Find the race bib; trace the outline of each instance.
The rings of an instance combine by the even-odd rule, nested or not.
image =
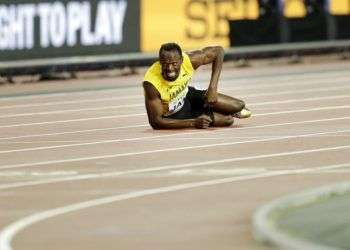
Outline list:
[[[183,106],[185,102],[185,98],[187,94],[188,90],[188,88],[186,88],[181,92],[174,98],[169,101],[169,113],[171,114],[175,113],[180,110]]]

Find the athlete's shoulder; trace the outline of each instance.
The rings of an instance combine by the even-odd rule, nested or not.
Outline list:
[[[155,81],[159,81],[159,77],[161,74],[161,67],[159,61],[156,61],[149,67],[144,76],[144,79],[142,80],[155,84]]]
[[[188,52],[184,52],[182,53],[183,57],[183,60],[182,67],[184,67],[187,72],[192,74],[194,72],[195,68],[193,66],[189,55]]]
[[[160,72],[160,63],[158,60],[154,62],[147,70],[145,74],[146,75],[149,73],[154,73],[154,74],[158,72],[159,70]]]
[[[160,98],[160,94],[159,92],[151,82],[147,81],[143,81],[143,85],[145,97],[150,100],[152,99],[156,99]]]

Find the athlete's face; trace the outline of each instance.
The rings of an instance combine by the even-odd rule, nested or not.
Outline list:
[[[183,60],[181,55],[175,50],[176,51],[164,51],[160,57],[159,60],[161,65],[163,78],[168,81],[173,81],[177,79],[180,73],[181,65]]]

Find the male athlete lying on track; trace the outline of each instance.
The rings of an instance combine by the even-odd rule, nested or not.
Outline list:
[[[229,126],[233,124],[233,117],[240,118],[247,118],[251,116],[251,112],[246,108],[243,101],[223,94],[217,93],[218,81],[221,71],[223,62],[224,52],[223,48],[219,46],[207,47],[199,50],[183,53],[179,45],[175,43],[167,43],[162,45],[159,51],[159,61],[155,62],[148,70],[145,75],[143,83],[145,98],[145,103],[150,125],[155,129],[188,128],[207,128],[211,126],[219,127],[222,126]],[[212,62],[212,72],[209,86],[207,90],[198,90],[188,85],[195,71],[198,67]]]

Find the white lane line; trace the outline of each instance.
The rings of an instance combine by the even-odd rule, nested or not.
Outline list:
[[[40,103],[22,104],[18,104],[2,106],[1,105],[0,109],[23,108],[35,107],[52,106],[61,105],[72,104],[91,103],[107,101],[119,100],[124,99],[130,99],[137,98],[142,99],[143,97],[141,94],[139,95],[133,95],[114,97],[98,98],[94,99],[90,98],[91,99],[74,100],[68,101],[62,101],[46,102]],[[124,105],[127,106],[129,105]]]
[[[198,169],[188,168],[190,169],[172,170],[165,173],[154,174],[153,173],[151,177],[149,174],[145,175],[137,176],[144,178],[155,177],[159,178],[160,177],[183,176],[238,176],[254,174],[260,173],[268,171],[266,168],[235,168],[231,169],[223,168],[219,169],[215,168],[207,169]]]
[[[137,104],[133,104],[117,105],[102,107],[89,108],[73,109],[59,110],[53,111],[25,113],[9,114],[5,115],[1,115],[0,118],[23,117],[37,115],[42,115],[59,114],[79,112],[86,111],[94,111],[114,109],[125,108],[140,107],[144,107],[144,103],[139,103]],[[350,86],[345,85],[343,86],[326,87],[320,88],[313,88],[298,90],[276,91],[266,94],[267,93],[250,94],[244,95],[244,98],[254,97],[267,96],[272,96],[288,94],[305,93],[309,93],[329,91],[350,89]],[[337,98],[348,97],[348,95],[338,95],[340,96]],[[326,98],[328,97],[317,97],[319,98]],[[223,90],[230,90],[230,88],[226,88],[228,89]],[[308,100],[313,102],[313,99]],[[243,88],[236,88],[241,90]],[[274,104],[273,102],[269,104]],[[275,102],[278,104],[278,101]],[[270,103],[266,103],[266,105],[268,104]],[[248,104],[251,105],[253,104]]]
[[[263,159],[268,158],[302,154],[309,153],[317,153],[321,152],[339,150],[350,149],[350,146],[342,146],[338,147],[334,147],[314,149],[286,152],[281,153],[265,154],[252,156],[232,158],[221,159],[219,160],[203,161],[180,164],[167,165],[158,167],[142,168],[144,169],[139,168],[134,170],[118,171],[109,172],[93,174],[85,174],[74,176],[52,179],[48,180],[32,181],[20,182],[0,185],[0,190],[22,187],[56,183],[68,181],[86,180],[90,179],[107,178],[120,177],[118,176],[129,175],[142,174],[152,172],[168,170],[189,168],[192,167],[206,166],[211,165],[225,163],[240,162],[238,161],[252,160]],[[350,165],[348,162],[347,165]]]
[[[167,142],[168,140],[177,141],[181,141],[185,140],[192,141],[198,140],[196,141],[216,140],[221,141],[229,140],[246,139],[250,139],[275,138],[279,136],[277,135],[266,135],[234,136],[225,136],[221,135],[223,136],[211,137],[183,137],[169,138],[170,136],[167,138]],[[29,144],[53,143],[61,143],[70,142],[79,143],[87,142],[90,140],[86,140],[64,141],[59,141],[43,140],[39,140],[41,141],[31,142],[0,142],[0,145],[4,145]],[[160,138],[145,137],[145,138],[140,137],[142,138],[135,138],[138,139],[143,139],[153,141],[164,142],[164,138],[160,137]],[[349,135],[319,135],[319,137],[350,137],[350,133]],[[293,133],[282,133],[285,135],[293,135]],[[258,127],[252,126],[247,128],[249,129],[256,128]],[[131,138],[129,138],[133,141],[137,141],[135,139]]]
[[[321,135],[343,133],[350,132],[350,130],[340,130],[336,131],[305,134],[289,136],[283,136],[275,138],[259,139],[245,141],[235,142],[230,142],[210,144],[199,145],[193,146],[180,147],[150,150],[134,152],[122,153],[103,155],[88,157],[70,158],[72,159],[57,160],[38,162],[26,163],[0,166],[0,170],[5,169],[9,169],[27,167],[34,167],[38,166],[55,164],[71,162],[76,162],[90,160],[104,159],[131,156],[147,154],[151,154],[165,152],[171,152],[185,150],[197,149],[213,147],[222,146],[230,146],[248,143],[265,142],[275,141],[296,138],[304,138]]]
[[[216,179],[198,182],[194,182],[176,185],[150,189],[146,189],[123,194],[100,198],[57,208],[36,213],[25,217],[12,223],[4,228],[0,233],[0,250],[12,250],[11,243],[13,239],[19,232],[32,225],[44,220],[61,215],[81,210],[125,200],[133,199],[152,195],[161,194],[189,189],[216,185],[260,178],[271,177],[292,174],[300,174],[313,172],[323,170],[336,169],[336,168],[348,166],[350,164],[341,164],[337,165],[332,165],[296,170],[287,170],[275,171],[263,173],[225,178]]]
[[[43,176],[47,177],[56,176],[67,176],[78,175],[78,172],[74,171],[57,171],[41,172],[23,171],[9,171],[7,172],[0,172],[0,177],[11,177],[15,176],[16,177],[21,176],[19,177],[28,176],[38,176],[42,177]]]
[[[122,115],[106,116],[98,117],[86,118],[74,119],[44,122],[28,123],[24,123],[5,125],[1,125],[0,128],[6,128],[22,126],[42,125],[49,124],[61,123],[70,122],[76,122],[92,120],[105,119],[119,118],[123,118],[139,116],[146,115],[146,113],[139,113],[135,114]],[[273,96],[280,95],[288,94],[303,93],[307,93],[311,92],[311,93],[327,91],[328,92],[334,90],[338,90],[346,88],[350,88],[350,86],[343,86],[341,87],[335,87],[312,89],[295,90],[291,91],[284,91],[271,93],[267,94],[265,93],[246,95],[245,97]],[[50,112],[42,112],[41,115],[51,113],[57,111],[54,111]],[[144,107],[144,104],[139,104],[140,107]],[[18,116],[16,115],[6,115],[13,117]],[[29,115],[33,115],[33,113],[31,114],[24,114],[24,116]],[[64,113],[68,111],[58,111]],[[2,116],[2,118],[5,118],[6,114],[5,116]],[[75,113],[78,110],[74,110]],[[323,97],[318,97],[321,98]]]
[[[19,152],[24,152],[40,150],[54,149],[70,147],[71,147],[94,145],[112,143],[121,142],[141,140],[148,139],[160,138],[165,137],[183,135],[180,133],[176,133],[176,134],[156,136],[150,136],[138,137],[122,139],[104,140],[100,141],[88,142],[68,144],[59,145],[51,146],[35,147],[18,149],[6,150],[0,151],[0,154],[3,154]],[[350,108],[350,106],[335,106],[333,107],[322,107],[314,109],[304,109],[288,111],[283,111],[273,112],[261,114],[257,114],[254,116],[258,117],[261,116],[285,114],[314,111],[316,111],[334,109],[339,109]],[[337,121],[339,118],[336,118]],[[344,119],[344,117],[340,118]],[[141,126],[143,125],[139,125],[137,126]],[[147,124],[144,125],[147,126]]]
[[[21,117],[39,115],[48,115],[55,114],[72,113],[76,112],[79,113],[83,111],[93,111],[104,110],[113,109],[117,106],[110,106],[108,107],[101,107],[95,108],[81,109],[69,110],[51,111],[47,112],[29,113],[18,114],[6,115],[0,116],[0,118],[8,118]],[[147,113],[138,113],[134,114],[127,114],[117,115],[114,117],[121,118],[128,117],[132,117],[137,116],[144,115]],[[141,107],[145,106],[140,104],[139,106]]]
[[[76,139],[78,140],[46,140],[28,141],[16,141],[0,142],[0,145],[20,144],[34,144],[51,143],[80,143],[93,142],[93,140],[92,139],[80,140]]]
[[[280,123],[275,123],[263,125],[244,127],[222,128],[222,131],[234,129],[235,130],[244,130],[258,128],[262,128],[280,126],[303,124],[322,122],[344,120],[350,119],[350,117],[341,117],[337,118],[321,119],[313,120],[309,120],[296,122]],[[209,131],[198,131],[194,132],[183,132],[166,135],[163,135],[147,137],[132,138],[120,139],[115,142],[132,141],[151,139],[155,139],[166,138],[175,136],[177,137],[180,135],[185,136],[183,135],[204,134],[215,133],[218,131],[207,130]],[[106,128],[104,129],[99,129],[85,130],[69,132],[46,134],[31,135],[14,137],[0,138],[0,140],[5,140],[23,138],[34,137],[47,136],[56,135],[71,134],[88,132],[97,131],[101,131],[115,129],[119,128]],[[210,138],[198,138],[201,139],[212,139]],[[252,136],[252,138],[256,138],[258,136]],[[180,139],[189,139],[184,137]],[[261,136],[264,137],[270,137],[268,136]],[[234,137],[237,138],[242,138],[240,137]],[[331,136],[336,136],[335,134]],[[243,138],[248,138],[247,136]],[[220,139],[219,137],[216,139]]]
[[[171,140],[172,141],[181,141],[185,140],[192,141],[198,140],[196,141],[204,141],[208,140],[210,141],[214,140],[221,141],[231,140],[244,139],[262,139],[273,138],[277,138],[280,136],[278,135],[252,135],[250,136],[227,136],[207,137],[182,137],[168,138],[167,141]],[[350,133],[349,135],[337,135],[333,134],[331,135],[317,135],[320,137],[350,137]],[[149,140],[154,141],[164,141],[164,139],[162,138],[152,138]],[[294,135],[293,133],[288,133],[290,134],[283,133],[283,135],[287,136]]]
[[[174,134],[166,135],[143,137],[129,138],[123,139],[105,140],[93,142],[88,142],[68,144],[51,146],[37,147],[18,149],[0,151],[0,154],[31,151],[40,150],[54,149],[61,148],[92,145],[111,143],[142,140],[149,139],[160,138],[172,136],[184,135],[188,134],[201,133],[199,132],[191,132],[189,133],[178,133]],[[299,110],[287,111],[281,111],[261,114],[257,114],[254,116],[261,116],[270,115],[295,113],[302,112],[315,111],[315,109],[303,109]],[[337,118],[317,120],[315,121],[324,121],[345,120],[350,117],[340,117],[342,118]],[[239,128],[228,128],[231,129],[241,129],[260,128],[265,126],[253,126],[255,127]],[[316,109],[316,111],[321,110],[328,110],[332,107],[322,107]],[[336,106],[336,109],[340,109],[344,108],[344,106]],[[146,124],[144,125],[137,125],[137,127],[149,126]],[[129,128],[127,127],[118,127],[118,129],[123,128]],[[345,108],[350,107],[350,106],[345,106]],[[288,123],[291,124],[296,124],[294,123]],[[130,127],[135,127],[134,125]]]
[[[90,112],[88,111],[95,111],[112,110],[122,108],[141,107],[146,106],[143,104],[133,104],[131,105],[113,105],[105,107],[88,108],[74,109],[57,110],[53,111],[37,112],[28,113],[24,113],[5,115],[0,115],[0,118],[4,118],[21,117],[31,116],[38,115],[50,115],[59,114],[72,113],[76,113],[84,111]]]
[[[188,140],[189,141],[205,141],[209,140],[210,141],[214,140],[221,141],[231,140],[244,139],[255,139],[272,138],[276,138],[280,136],[278,135],[252,135],[248,136],[228,136],[206,137],[183,137],[169,138],[168,136],[167,140],[178,141]],[[21,142],[0,142],[0,145],[4,145],[29,144],[55,143],[64,143],[68,142],[73,143],[80,143],[91,142],[91,140],[81,140],[69,141],[39,140],[41,141]],[[335,135],[331,134],[333,135],[319,135],[319,137],[350,137],[350,133],[349,135]],[[147,137],[143,138],[152,141],[164,142],[164,138],[160,137],[161,138],[150,138]],[[284,133],[282,134],[287,136],[291,135],[295,135],[292,133]],[[253,127],[249,127],[249,129],[256,128],[256,127],[251,126]],[[129,138],[134,141],[136,141],[132,138]],[[73,145],[68,145],[71,146]]]
[[[52,121],[44,122],[28,123],[24,123],[5,125],[1,125],[0,128],[6,128],[24,126],[43,125],[59,123],[74,122],[75,122],[104,119],[121,118],[140,116],[146,115],[146,113],[139,113],[135,114],[124,115],[104,116],[100,117],[84,118],[76,119],[64,120]],[[278,92],[267,94],[257,94],[249,95],[250,97],[267,96],[274,96],[278,94],[300,93],[316,92],[325,91],[330,91],[336,89],[334,88],[339,89],[350,88],[350,87],[343,87],[326,88],[322,89],[306,89],[294,91],[285,91],[278,93]],[[122,128],[127,128],[127,126],[125,127],[119,127]],[[145,127],[148,124],[144,124]],[[140,106],[144,106],[143,104]],[[131,128],[133,127],[135,126],[131,126]]]
[[[81,130],[72,131],[62,132],[52,133],[34,134],[24,135],[20,136],[4,137],[0,138],[0,140],[9,140],[16,139],[31,138],[49,136],[65,135],[72,134],[85,133],[102,131],[115,130],[120,129],[120,127],[110,127],[108,128],[93,129]],[[141,127],[147,126],[146,125],[146,124],[142,124]]]
[[[95,111],[112,110],[122,108],[140,107],[144,107],[144,103],[139,104],[123,105],[117,105],[102,107],[88,108],[74,109],[62,110],[39,112],[10,114],[4,115],[0,115],[0,118],[27,117],[25,116],[44,115],[61,114],[70,113],[75,113],[85,111]],[[280,101],[276,101],[257,103],[248,103],[249,107],[256,106],[266,105],[277,104],[291,103],[301,101],[312,101],[333,99],[348,98],[350,95],[346,95],[339,95],[320,97],[316,97],[300,99],[292,99]],[[287,91],[273,92],[273,97],[279,94],[294,93],[292,94],[298,93],[302,93],[315,92],[315,90],[319,91],[323,91],[340,90],[350,89],[350,86],[343,86],[339,87],[335,87],[312,89],[308,89],[293,91]],[[261,93],[259,94],[246,95],[245,98],[249,97],[268,96],[268,94]],[[125,117],[125,115],[121,115],[121,117]]]
[[[35,93],[31,94],[31,93],[20,95],[6,96],[0,97],[0,102],[3,101],[14,101],[21,100],[36,99],[34,100],[41,99],[46,99],[58,97],[71,97],[76,98],[80,96],[89,96],[89,95],[93,96],[100,93],[103,94],[123,91],[126,90],[135,89],[136,86],[132,87],[126,88],[121,87],[121,88],[118,87],[102,89],[95,88],[97,89],[85,90],[84,89],[78,90],[66,90],[66,92],[50,93],[41,93],[37,94]],[[139,97],[141,95],[130,95],[126,97],[122,97],[122,99],[127,99],[135,97]]]
[[[340,173],[348,174],[350,173],[350,169],[341,169],[337,170],[326,170],[318,172],[320,174],[327,174],[331,173],[336,174],[342,174]]]
[[[5,128],[18,127],[25,126],[44,125],[62,123],[79,122],[84,121],[99,120],[106,119],[111,119],[120,118],[123,116],[119,115],[114,115],[112,116],[103,116],[99,117],[83,118],[78,119],[60,120],[44,122],[26,123],[13,124],[7,125],[1,125],[0,128]],[[145,124],[141,124],[143,125],[122,126],[118,127],[119,129],[130,128],[143,127],[147,125]],[[122,117],[144,116],[145,116],[145,113],[137,113],[139,114],[126,115]]]
[[[82,130],[68,132],[50,133],[42,134],[26,135],[20,136],[6,137],[0,138],[0,140],[7,140],[14,139],[27,138],[45,136],[61,135],[78,133],[93,132],[112,130],[120,129],[124,128],[128,128],[128,126],[124,126],[120,127],[115,127],[98,129]],[[257,106],[274,104],[285,103],[295,102],[302,101],[309,101],[320,100],[320,98],[327,99],[329,99],[346,97],[349,95],[337,95],[335,96],[321,97],[298,99],[291,99],[282,101],[266,102],[252,103],[249,105],[253,106]],[[143,126],[147,126],[147,124],[141,124],[143,125],[139,125],[136,127]],[[135,126],[130,126],[130,128],[135,128]],[[301,92],[305,93],[305,89]],[[112,118],[116,118],[116,116],[112,116]],[[288,94],[291,91],[287,91]],[[286,93],[286,91],[282,92]],[[266,94],[261,94],[264,95]]]
[[[277,75],[274,73],[262,75],[246,76],[222,76],[219,82],[233,82],[238,83],[242,82],[245,84],[254,84],[259,83],[263,81],[270,81],[275,82],[288,81],[292,80],[296,84],[301,80],[308,80],[330,78],[335,79],[339,77],[347,77],[345,70],[339,69],[341,70],[323,71],[315,72],[285,73]],[[118,88],[96,89],[76,91],[71,92],[55,93],[49,93],[31,94],[20,96],[0,97],[0,101],[14,100],[23,99],[41,99],[54,97],[71,96],[85,96],[92,95],[96,93],[106,93],[120,92],[121,90],[132,89],[137,88],[136,84],[134,87],[122,88]],[[139,95],[120,97],[123,99],[127,99],[135,97],[139,97]],[[207,80],[203,79],[199,80],[194,79],[194,81],[201,82],[206,82]],[[327,76],[323,76],[324,73]]]
[[[0,118],[5,118],[22,117],[40,115],[49,115],[56,114],[75,113],[79,113],[83,111],[87,111],[88,112],[93,111],[97,111],[110,110],[122,108],[140,107],[144,107],[144,103],[140,104],[126,105],[118,105],[102,107],[88,108],[75,109],[61,110],[51,111],[41,112],[23,113],[4,115],[0,115]],[[121,117],[127,117],[131,114],[126,114],[128,115],[118,115]]]
[[[254,103],[249,104],[249,107],[261,106],[279,104],[283,104],[299,102],[304,102],[324,100],[341,99],[350,97],[350,95],[330,95],[332,96],[319,97],[301,98],[291,99],[280,101],[270,101],[266,102]]]
[[[106,101],[118,100],[138,98],[143,98],[142,94],[138,95],[131,95],[115,97],[111,97],[92,99],[87,99],[64,101],[59,101],[38,103],[22,104],[18,104],[2,106],[1,105],[0,109],[23,108],[34,107],[53,106],[54,105],[58,106],[68,104],[73,104],[90,103]],[[329,80],[324,78],[317,79],[313,79],[307,82],[285,82],[275,79],[276,83],[271,84],[271,81],[267,84],[260,84],[256,86],[239,86],[229,87],[221,84],[220,87],[221,90],[251,90],[268,88],[279,87],[296,86],[300,85],[304,87],[309,85],[313,85],[317,84],[317,86],[323,83],[329,83]],[[343,82],[348,82],[349,79],[343,76],[339,76],[331,79],[336,80],[336,84]],[[118,105],[122,108],[134,107],[138,104],[131,104],[129,105]],[[235,85],[236,84],[240,83],[235,81]],[[247,82],[242,80],[245,84]]]
[[[280,91],[272,92],[268,93],[250,94],[242,96],[242,98],[261,97],[265,97],[281,95],[298,94],[312,93],[321,92],[325,92],[341,90],[343,89],[344,90],[350,88],[350,86],[340,86],[336,87],[318,88],[301,89],[297,90],[290,91],[292,90]],[[246,104],[249,105],[249,103]]]
[[[259,114],[255,114],[254,117],[257,117],[267,115],[272,115],[287,114],[299,112],[303,112],[318,111],[325,110],[342,109],[346,109],[350,108],[350,106],[348,105],[339,105],[341,106],[325,107],[314,108],[308,109],[304,109],[285,111],[275,112]]]

